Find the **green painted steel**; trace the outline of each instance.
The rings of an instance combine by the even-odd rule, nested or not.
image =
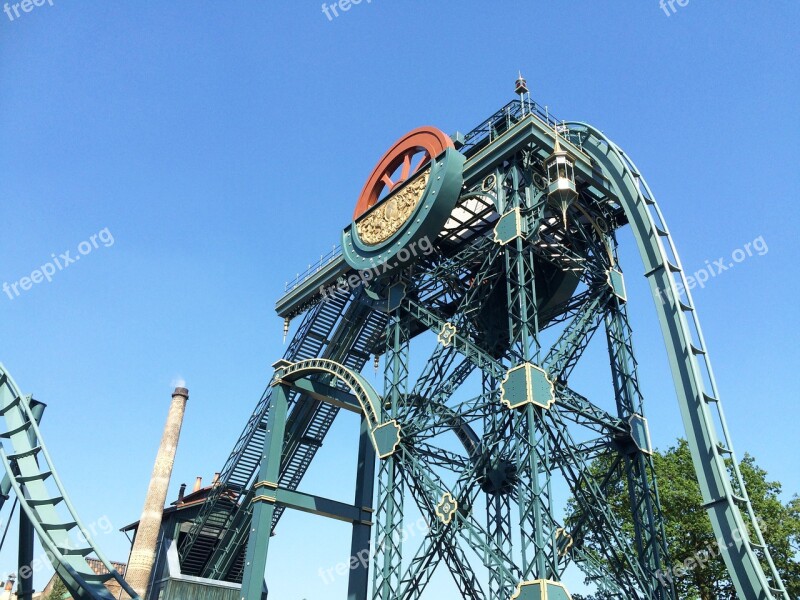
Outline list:
[[[353,523],[353,529],[351,540],[350,556],[359,559],[354,569],[351,563],[348,585],[347,600],[364,600],[368,599],[369,573],[369,568],[367,560],[361,560],[369,557],[371,553],[370,545],[372,529],[371,515],[373,503],[376,454],[369,435],[369,423],[363,415],[360,434],[355,492],[354,497],[354,505],[364,513],[363,518]]]
[[[264,431],[269,412],[273,387],[268,385],[221,472],[219,482],[207,499],[180,548],[181,566],[184,573],[236,582],[241,581],[244,567],[244,557],[251,514],[251,501],[264,439]],[[382,329],[386,317],[359,302],[359,293],[352,296],[338,292],[308,310],[284,355],[284,360],[295,361],[313,357],[322,357],[337,361],[354,371],[360,371],[368,358],[368,347]],[[336,403],[321,401],[294,389],[289,400],[290,416],[293,426],[287,434],[280,481],[281,487],[287,489],[297,488],[339,409]],[[233,512],[227,508],[227,498],[236,498],[238,508]],[[273,529],[281,516],[283,508],[278,506],[273,519]]]
[[[383,400],[364,377],[341,364],[327,359],[310,359],[294,363],[283,359],[275,364],[274,391],[269,414],[258,482],[254,486],[255,493],[251,501],[253,506],[250,521],[244,573],[242,583],[242,600],[260,600],[275,510],[280,506],[353,523],[352,546],[360,551],[368,547],[369,531],[368,521],[371,511],[371,486],[363,481],[368,472],[359,472],[360,483],[356,489],[356,501],[364,504],[353,506],[281,488],[279,484],[282,455],[286,440],[286,424],[290,386],[298,382],[312,383],[309,378],[317,376],[332,378],[346,386],[353,395],[362,415],[364,428],[373,448],[367,449],[362,435],[359,453],[359,466],[365,468],[374,463],[375,457],[390,458],[400,442],[400,431],[396,423],[384,421]],[[350,582],[350,591],[355,600],[366,598],[366,568],[359,574],[352,574]],[[330,386],[334,396],[331,400],[336,404],[342,401],[341,392]],[[315,393],[322,393],[323,388],[318,385]],[[321,401],[326,402],[328,398],[321,396]]]
[[[28,521],[36,532],[48,558],[74,598],[89,598],[93,600],[113,600],[113,596],[103,583],[113,578],[133,598],[139,598],[121,576],[105,558],[90,538],[88,530],[82,525],[58,475],[38,427],[36,414],[32,409],[28,398],[20,394],[19,389],[10,374],[0,364],[0,409],[5,425],[5,432],[0,437],[9,440],[12,452],[0,447],[0,458],[12,488]],[[96,555],[108,570],[107,574],[97,576],[85,560],[88,555]]]
[[[277,385],[273,394],[272,405],[267,424],[267,429],[256,492],[252,500],[254,506],[250,530],[251,543],[247,547],[245,567],[245,576],[242,582],[241,600],[261,600],[263,581],[275,508],[281,458],[284,441],[288,403],[288,390],[284,385]]]
[[[560,581],[568,566],[576,564],[598,588],[627,600],[677,600],[668,572],[670,563],[646,417],[627,313],[628,294],[618,257],[616,229],[632,225],[654,294],[700,483],[717,534],[731,541],[756,521],[738,471],[728,480],[725,459],[733,451],[691,298],[679,300],[673,276],[688,288],[661,212],[636,168],[620,149],[587,124],[557,124],[548,111],[530,101],[513,101],[459,139],[459,151],[447,151],[433,170],[458,165],[456,200],[420,203],[417,209],[438,212],[434,219],[413,218],[383,244],[368,248],[358,240],[352,223],[345,231],[343,255],[335,251],[294,281],[276,307],[282,317],[307,313],[285,358],[275,366],[287,432],[263,447],[260,476],[243,476],[235,515],[219,527],[222,533],[204,571],[218,577],[231,572],[232,559],[247,549],[246,600],[260,594],[269,537],[284,507],[353,522],[352,554],[372,551],[372,586],[366,564],[349,578],[348,600],[421,599],[440,564],[448,570],[464,599],[570,598]],[[353,506],[300,492],[291,456],[320,413],[326,415],[313,441],[319,445],[339,409],[362,413],[358,477]],[[757,527],[755,540],[732,544],[725,560],[742,598],[787,599]],[[569,377],[600,330],[609,354],[612,398],[586,397],[573,388]],[[412,258],[399,270],[392,262],[406,244],[422,235],[437,236],[430,255]],[[223,490],[229,489],[256,435],[247,428],[226,466]],[[623,528],[610,507],[609,492],[624,481],[634,531]],[[564,524],[552,497],[555,477],[566,482],[577,512]],[[359,373],[371,355],[383,369],[384,388],[379,395]],[[421,512],[430,528],[412,544],[404,535],[410,510]],[[265,393],[248,427],[279,418]],[[411,357],[433,343],[419,375],[410,375]],[[721,433],[714,430],[711,410],[720,410]],[[352,279],[358,270],[376,266],[369,278]],[[481,377],[478,396],[465,393]],[[548,162],[557,154],[560,162],[551,174]],[[193,530],[207,527],[209,520],[199,520]]]
[[[374,572],[373,577],[373,596],[396,597],[400,589],[402,569],[403,520],[406,484],[404,480],[399,457],[393,454],[380,463],[378,475],[378,496],[376,501],[375,530],[375,553],[373,559]],[[408,391],[409,332],[408,321],[393,315],[386,324],[385,339],[384,397],[382,402],[390,414],[395,414],[401,400]]]
[[[430,161],[430,173],[427,184],[422,196],[407,221],[386,240],[378,244],[368,244],[361,240],[354,223],[347,226],[342,233],[342,245],[344,259],[351,267],[359,271],[366,271],[380,267],[380,275],[402,268],[408,262],[408,258],[402,260],[400,256],[404,249],[415,247],[418,242],[424,239],[431,240],[437,236],[446,222],[459,198],[463,179],[464,155],[449,147],[441,155]]]
[[[360,374],[334,361],[326,359],[309,359],[295,363],[281,361],[276,364],[275,381],[281,383],[289,383],[307,378],[312,375],[318,375],[323,374],[332,376],[346,385],[353,393],[360,406],[361,410],[367,421],[373,445],[378,456],[382,458],[391,455],[400,441],[400,427],[394,422],[385,419],[383,407],[383,400],[368,381]]]
[[[677,251],[659,207],[646,182],[636,167],[623,151],[598,130],[586,123],[569,123],[570,131],[580,138],[584,150],[595,159],[620,199],[637,241],[665,339],[682,416],[704,502],[717,537],[723,539],[728,550],[722,554],[740,597],[748,599],[789,598],[767,549],[735,459],[731,442],[703,335]],[[717,431],[712,413],[716,409],[722,429]],[[682,300],[676,288],[680,281],[687,296]],[[748,525],[756,532],[756,540],[749,540]],[[728,475],[728,465],[733,466],[735,474],[733,481]],[[758,555],[759,551],[768,567],[765,572]],[[726,465],[726,457],[733,458]],[[706,386],[704,374],[710,383]]]
[[[526,582],[520,585],[515,593],[510,600],[571,600],[571,597],[562,584],[544,580],[536,580],[538,581]]]
[[[241,600],[241,591],[237,588],[225,588],[200,582],[171,579],[167,581],[163,591],[157,600]]]

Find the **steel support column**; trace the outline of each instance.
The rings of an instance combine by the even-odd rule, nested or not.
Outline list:
[[[648,450],[631,443],[623,451],[630,506],[634,524],[636,547],[643,570],[651,575],[649,594],[655,599],[662,600],[674,598],[675,594],[670,578],[658,577],[661,572],[667,570],[669,565],[663,516],[660,509],[653,459]],[[626,421],[635,415],[644,418],[643,401],[639,386],[635,360],[632,345],[632,335],[624,304],[616,297],[606,317],[607,339],[619,416]]]
[[[373,599],[378,600],[395,600],[399,589],[402,565],[402,555],[404,486],[400,463],[396,454],[383,459],[380,463],[378,497],[376,508],[375,553],[374,557],[375,569],[373,576]],[[388,418],[394,418],[398,413],[399,406],[405,402],[408,383],[408,362],[409,344],[407,324],[398,311],[394,312],[386,328],[385,378],[384,389],[384,405]]]
[[[34,528],[28,516],[25,511],[20,510],[19,517],[19,538],[17,596],[18,600],[31,600],[33,592],[33,572],[32,565],[34,558]]]
[[[354,523],[351,540],[351,561],[354,556],[357,560],[356,567],[350,569],[347,600],[367,600],[368,596],[370,544],[371,538],[371,523],[360,521]],[[374,447],[370,440],[368,423],[366,417],[362,415],[360,436],[354,505],[370,512],[372,507],[374,488],[374,480],[376,456]]]
[[[256,493],[253,499],[254,505],[246,557],[241,596],[242,600],[261,600],[273,517],[275,510],[275,492],[279,475],[281,457],[284,441],[288,397],[289,391],[285,385],[276,385],[273,391],[266,432]]]

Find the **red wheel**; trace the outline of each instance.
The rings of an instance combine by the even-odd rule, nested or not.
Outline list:
[[[454,147],[452,140],[442,131],[433,127],[421,127],[408,133],[401,138],[389,149],[376,166],[361,192],[354,213],[353,220],[356,220],[395,188],[415,174],[432,159],[448,148]]]

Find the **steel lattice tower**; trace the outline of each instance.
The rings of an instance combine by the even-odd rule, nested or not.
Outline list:
[[[286,507],[352,522],[352,556],[371,555],[371,565],[351,569],[348,600],[422,598],[436,569],[448,569],[464,597],[476,600],[570,598],[560,579],[573,563],[601,588],[626,599],[675,599],[668,572],[670,564],[627,308],[628,299],[617,253],[617,230],[630,226],[638,244],[669,354],[680,407],[706,507],[717,536],[731,543],[725,561],[741,598],[788,598],[765,546],[737,468],[697,316],[669,230],[646,183],[627,155],[595,128],[581,123],[560,123],[530,99],[521,77],[516,99],[465,135],[447,136],[431,126],[414,130],[399,140],[380,161],[361,193],[352,221],[342,232],[342,247],[292,283],[276,308],[282,318],[303,317],[288,350],[223,470],[218,491],[210,496],[179,550],[184,574],[243,582],[242,599],[260,599],[270,535]],[[337,413],[343,409],[362,415],[358,478],[352,506],[300,492],[301,480]],[[591,342],[607,347],[610,369],[602,375],[612,397],[574,389],[570,378]],[[609,502],[609,492],[624,481],[633,530],[623,529]],[[419,511],[430,527],[423,539],[404,540],[405,517]],[[383,368],[383,387],[377,391],[360,372],[370,363]],[[557,490],[569,489],[575,509],[565,523]],[[221,510],[223,497],[236,508]]]

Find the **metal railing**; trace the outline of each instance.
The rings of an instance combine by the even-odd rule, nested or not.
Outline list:
[[[337,259],[342,253],[341,245],[334,245],[331,251],[326,254],[320,256],[320,260],[313,264],[309,264],[307,269],[301,273],[299,273],[291,280],[285,283],[284,292],[288,292],[298,287],[309,278],[321,270],[326,266]]]
[[[460,150],[463,154],[467,154],[486,143],[490,143],[499,136],[528,115],[535,116],[550,128],[559,127],[559,131],[566,138],[569,130],[549,112],[549,108],[528,98],[522,101],[514,99],[463,136],[463,145]],[[295,277],[285,283],[284,293],[288,293],[301,285],[308,279],[342,255],[342,249],[340,245],[334,245],[331,251],[321,256],[317,262],[309,265],[305,271],[297,273]],[[580,141],[569,140],[580,148]]]

